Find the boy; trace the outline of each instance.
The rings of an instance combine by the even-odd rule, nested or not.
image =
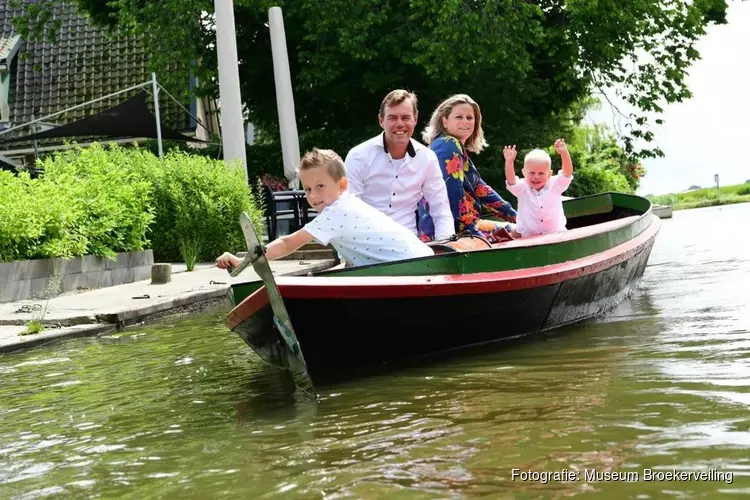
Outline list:
[[[562,194],[569,186],[572,181],[573,166],[571,158],[563,139],[558,139],[554,144],[555,149],[562,159],[561,174],[551,175],[551,158],[544,150],[535,149],[528,153],[524,160],[523,174],[524,178],[520,180],[516,177],[513,163],[517,155],[515,146],[504,146],[506,188],[518,199],[517,222],[516,232],[522,237],[546,234],[566,230],[566,219],[562,205]]]
[[[266,259],[273,260],[288,255],[313,239],[324,245],[331,244],[346,261],[356,266],[434,255],[433,251],[408,229],[381,212],[347,192],[347,182],[345,164],[335,151],[314,149],[303,156],[299,166],[299,177],[309,203],[318,212],[318,216],[303,228],[290,235],[284,236],[270,243],[266,249]],[[241,260],[227,251],[217,259],[216,266],[222,269],[239,266]]]

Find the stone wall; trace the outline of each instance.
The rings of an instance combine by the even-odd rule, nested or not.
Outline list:
[[[43,259],[0,263],[0,302],[9,302],[19,300],[49,298],[70,291],[100,288],[149,279],[153,257],[152,249],[143,251],[118,253],[115,260],[94,256],[86,256],[68,259]]]

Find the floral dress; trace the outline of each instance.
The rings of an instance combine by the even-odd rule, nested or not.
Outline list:
[[[485,183],[458,139],[448,135],[441,135],[432,141],[430,147],[437,155],[446,185],[450,205],[455,221],[456,233],[467,231],[474,235],[487,237],[500,226],[510,231],[513,226],[479,218],[483,211],[511,223],[516,222],[516,212],[511,205],[496,193],[490,186]],[[422,241],[434,241],[434,225],[430,215],[428,203],[422,198],[418,206],[418,222],[419,236]]]

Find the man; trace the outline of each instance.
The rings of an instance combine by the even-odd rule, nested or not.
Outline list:
[[[445,185],[436,154],[412,138],[417,119],[417,98],[413,93],[399,89],[389,93],[381,103],[378,119],[383,133],[356,146],[349,151],[345,161],[350,193],[383,212],[394,220],[417,234],[417,205],[423,196],[428,203],[435,227],[435,240],[451,237],[456,232]]]

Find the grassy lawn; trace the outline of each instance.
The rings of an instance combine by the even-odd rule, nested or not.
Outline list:
[[[655,204],[672,205],[674,210],[697,208],[710,206],[750,202],[750,183],[746,183],[730,186],[726,186],[720,187],[721,194],[719,197],[715,187],[696,190],[681,193],[677,193],[662,195],[652,195],[647,197]]]

